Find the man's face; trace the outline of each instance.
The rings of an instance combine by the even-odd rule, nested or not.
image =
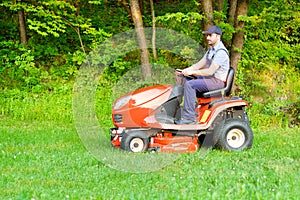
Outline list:
[[[220,35],[216,34],[217,33],[213,33],[211,34],[207,34],[206,38],[208,43],[208,45],[214,46],[220,39]]]

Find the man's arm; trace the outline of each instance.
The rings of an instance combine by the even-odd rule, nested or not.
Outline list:
[[[195,64],[194,64],[190,67],[188,67],[192,70],[195,70],[202,69],[206,67],[206,60],[205,55],[200,61]]]
[[[182,69],[182,72],[184,75],[188,72],[190,72],[201,69],[205,68],[206,64],[206,62],[205,55],[200,61],[195,64],[193,64],[193,65],[189,67],[184,69],[183,71]]]
[[[188,75],[203,76],[212,76],[220,66],[217,64],[213,62],[212,62],[210,66],[209,67],[209,68],[200,69],[196,70],[198,69],[194,70],[191,70],[187,72],[189,74],[185,74],[183,75]]]
[[[186,71],[185,76],[189,75],[202,76],[210,76],[214,75],[217,70],[219,69],[222,64],[222,63],[227,62],[229,63],[229,59],[228,54],[224,51],[220,51],[216,53],[214,58],[209,68],[197,69]]]

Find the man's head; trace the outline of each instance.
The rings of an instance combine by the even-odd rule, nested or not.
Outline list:
[[[212,26],[206,31],[201,32],[204,34],[206,34],[206,38],[209,45],[213,46],[215,45],[221,40],[222,32],[221,28],[217,26]]]

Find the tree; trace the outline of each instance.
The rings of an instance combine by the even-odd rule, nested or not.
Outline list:
[[[238,0],[230,0],[230,4],[228,12],[228,23],[233,26],[234,25],[235,15],[236,11],[237,3]]]
[[[204,12],[205,17],[203,21],[203,29],[206,30],[211,26],[213,25],[213,7],[212,0],[201,0],[203,12]]]
[[[25,45],[27,45],[27,38],[26,29],[25,20],[24,11],[21,7],[18,11],[18,16],[19,26],[20,38],[20,42]],[[22,0],[17,0],[21,3],[22,3]]]
[[[240,20],[239,17],[247,15],[248,9],[249,0],[239,0],[237,4],[235,17],[234,22],[234,27],[236,31],[232,39],[231,50],[230,63],[236,70],[238,66],[238,62],[241,58],[241,52],[243,47],[244,41],[244,33],[243,29],[245,24],[245,22]]]
[[[233,33],[232,40],[229,44],[230,54],[230,65],[237,71],[238,66],[238,62],[241,58],[241,53],[243,48],[244,40],[244,33],[243,29],[245,22],[241,20],[241,17],[247,16],[248,8],[249,4],[249,0],[228,0],[227,16],[227,23],[234,27],[235,32]],[[203,29],[206,30],[212,25],[219,22],[215,19],[213,14],[214,10],[221,13],[225,4],[224,0],[219,0],[212,3],[212,0],[202,0],[202,9],[206,18],[203,22]],[[233,87],[233,91],[236,89]]]
[[[150,4],[152,16],[152,26],[153,30],[152,39],[152,45],[153,57],[156,62],[157,59],[156,44],[155,45],[156,37],[156,32],[155,17],[155,13],[153,0],[150,0]]]
[[[142,17],[140,8],[138,0],[130,0],[130,5],[131,13],[134,24],[136,30],[138,42],[140,50],[141,58],[142,69],[143,79],[146,80],[150,79],[151,81],[151,68],[149,58],[149,52],[147,47],[146,38],[144,30]]]

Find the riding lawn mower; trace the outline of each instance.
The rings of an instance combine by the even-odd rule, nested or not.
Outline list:
[[[159,85],[151,86],[136,90],[117,99],[114,103],[112,111],[112,119],[115,127],[110,129],[111,142],[113,146],[126,151],[135,152],[160,152],[175,153],[194,152],[203,147],[211,147],[218,148],[230,151],[240,151],[251,147],[253,142],[253,134],[250,125],[248,116],[245,109],[249,104],[240,97],[234,96],[230,96],[234,75],[234,69],[230,67],[225,85],[225,88],[201,93],[197,92],[197,98],[195,107],[197,124],[176,124],[174,121],[181,118],[182,108],[180,104],[183,93],[183,86],[176,84]]]

